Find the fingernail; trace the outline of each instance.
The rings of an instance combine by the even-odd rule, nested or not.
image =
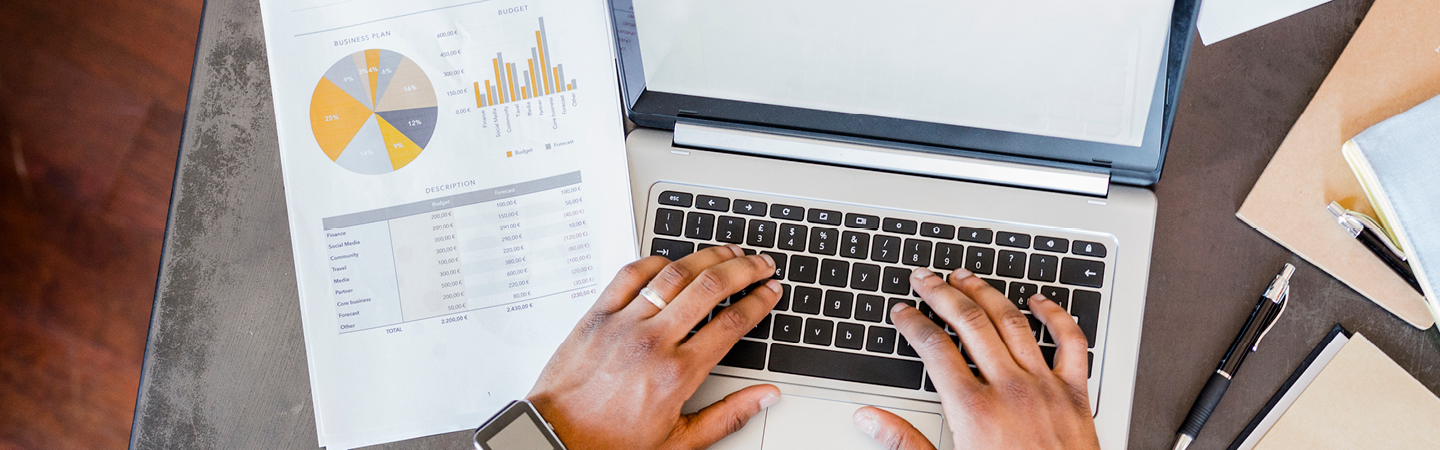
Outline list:
[[[782,288],[781,284],[777,281],[772,279],[766,282],[765,286],[771,290],[778,294],[782,292]]]
[[[736,257],[743,257],[744,255],[743,250],[737,245],[731,244],[727,244],[726,247],[729,248]]]
[[[762,409],[768,408],[778,402],[780,398],[778,395],[772,393],[766,395],[760,399],[759,404]]]
[[[951,277],[952,280],[959,280],[967,278],[973,276],[974,274],[968,270],[961,268],[952,272]]]
[[[878,430],[878,423],[871,413],[868,411],[863,409],[856,412],[853,417],[854,422],[864,433],[873,438]]]
[[[768,266],[772,268],[776,267],[775,266],[775,262],[773,258],[769,255],[767,254],[761,254],[760,256],[766,261]]]
[[[891,307],[891,313],[892,315],[904,308],[909,307],[907,303],[900,302],[902,303],[897,303]]]
[[[919,280],[924,280],[931,277],[935,276],[935,274],[926,268],[920,267],[912,271],[912,278]]]
[[[1038,293],[1034,295],[1033,295],[1031,299],[1031,302],[1047,302],[1051,300],[1049,299],[1043,295]]]

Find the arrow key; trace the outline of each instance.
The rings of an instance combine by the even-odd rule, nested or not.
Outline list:
[[[1059,281],[1064,284],[1077,285],[1098,288],[1102,287],[1105,268],[1105,262],[1071,258],[1064,258],[1061,264]]]

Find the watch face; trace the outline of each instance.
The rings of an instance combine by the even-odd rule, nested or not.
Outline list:
[[[528,402],[517,401],[510,404],[476,431],[474,438],[475,447],[479,450],[559,450],[563,448],[539,416],[538,412]]]

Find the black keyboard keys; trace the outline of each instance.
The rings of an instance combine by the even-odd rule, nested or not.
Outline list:
[[[880,288],[881,267],[875,265],[860,263],[856,262],[851,270],[850,287],[854,289],[868,291],[876,291]]]
[[[767,344],[760,342],[739,340],[722,359],[718,364],[724,366],[738,367],[759,370],[763,370],[765,365]]]
[[[918,230],[918,222],[911,220],[889,218],[885,218],[882,223],[883,230],[887,232],[910,235],[914,235]]]
[[[748,245],[757,247],[768,248],[774,247],[777,236],[777,223],[759,219],[749,221],[749,228],[747,241]]]
[[[925,222],[920,225],[920,234],[923,236],[948,240],[956,237],[956,226],[950,225]]]
[[[964,248],[962,245],[943,243],[938,243],[935,248],[934,263],[934,267],[945,270],[953,270],[963,266]]]
[[[1102,244],[1093,242],[1081,241],[1075,241],[1073,244],[1071,249],[1072,253],[1083,256],[1103,258],[1107,255],[1107,248]]]
[[[858,320],[878,323],[884,319],[886,311],[886,303],[885,298],[873,295],[861,294],[857,296],[855,307],[854,318]]]
[[[894,267],[885,267],[883,273],[882,280],[882,291],[886,293],[901,295],[910,295],[911,291],[909,280],[911,271],[904,268]]]
[[[775,314],[773,320],[772,339],[778,341],[796,343],[800,342],[803,331],[803,319],[796,316],[781,314]]]
[[[805,215],[805,209],[801,207],[795,206],[776,204],[770,206],[770,217],[789,220],[803,220]]]
[[[725,212],[729,211],[730,201],[728,198],[703,195],[698,195],[695,206],[701,209],[714,211]]]
[[[685,216],[684,212],[676,210],[664,208],[658,208],[655,214],[655,220],[654,233],[669,236],[679,236],[682,234],[685,220]]]
[[[1069,289],[1050,286],[1042,286],[1040,289],[1040,293],[1047,298],[1056,303],[1063,309],[1069,310]]]
[[[875,235],[873,239],[870,259],[881,262],[894,263],[899,262],[902,243],[902,238],[885,235]]]
[[[1063,258],[1060,270],[1060,282],[1064,284],[1077,285],[1097,288],[1102,287],[1105,262],[1070,258]]]
[[[771,257],[775,264],[775,272],[771,279],[780,280],[785,280],[787,264],[787,255],[782,253],[768,252],[760,252]]]
[[[769,370],[778,372],[916,390],[920,389],[924,371],[921,361],[895,359],[851,353],[781,344],[773,344],[770,350]]]
[[[993,236],[992,230],[966,227],[960,227],[958,231],[957,239],[964,241],[985,244],[990,244]]]
[[[827,225],[840,225],[842,221],[842,214],[836,211],[817,209],[811,209],[807,215],[807,219],[809,222]]]
[[[815,283],[819,270],[819,260],[813,257],[794,255],[790,260],[788,277],[790,281],[801,283]]]
[[[776,311],[785,311],[789,310],[789,307],[792,290],[792,286],[790,284],[782,283],[782,290],[780,298],[777,303],[772,309]]]
[[[1007,284],[1004,280],[984,278],[982,280],[986,282],[993,288],[998,291],[1002,293],[1006,292],[1007,288]]]
[[[932,242],[927,240],[911,239],[905,239],[901,262],[904,264],[912,266],[926,267],[930,265],[930,261],[932,246]]]
[[[847,227],[873,230],[877,230],[880,225],[880,219],[876,216],[851,213],[845,214],[845,226]]]
[[[829,320],[814,318],[807,318],[805,322],[803,342],[807,344],[826,346],[831,346],[835,322]]]
[[[735,200],[732,212],[740,214],[755,216],[764,216],[766,213],[767,207],[766,203],[746,200]]]
[[[865,343],[865,326],[856,323],[842,322],[837,325],[835,333],[835,346],[841,348],[859,350],[863,348]]]
[[[662,192],[658,200],[659,204],[682,207],[691,207],[693,197],[692,194],[674,191],[667,191]]]
[[[792,306],[791,311],[799,313],[818,315],[822,309],[823,293],[820,289],[809,287],[797,286],[792,293]]]
[[[916,300],[896,298],[890,298],[888,301],[886,311],[887,313],[886,324],[893,324],[893,318],[888,314],[892,311],[896,304],[903,303],[907,304],[912,307],[918,306]]]
[[[1038,287],[1033,284],[1017,282],[1011,282],[1009,285],[1009,291],[1007,297],[1014,303],[1016,307],[1022,310],[1029,310],[1030,297],[1038,293]]]
[[[893,353],[897,336],[897,330],[893,328],[882,327],[878,326],[869,326],[866,344],[866,350],[870,352],[889,354]]]
[[[1024,234],[1005,232],[999,232],[996,237],[996,245],[1019,248],[1029,248],[1031,238],[1028,234]]]
[[[746,230],[746,220],[740,217],[728,216],[722,216],[718,219],[715,239],[722,242],[739,244],[743,243]]]
[[[1069,247],[1069,242],[1067,239],[1043,236],[1036,236],[1034,240],[1034,248],[1038,250],[1062,253],[1068,252]]]
[[[964,268],[976,274],[992,274],[995,264],[995,249],[976,246],[972,246],[968,249]]]
[[[1042,254],[1030,254],[1029,262],[1028,279],[1037,281],[1052,282],[1056,280],[1058,269],[1059,257],[1054,255]]]
[[[744,336],[748,338],[759,339],[764,339],[768,338],[771,330],[771,323],[772,318],[771,315],[766,315],[753,329]]]
[[[825,300],[823,312],[825,316],[846,319],[850,318],[853,307],[854,296],[850,292],[834,290],[828,290],[825,295]]]
[[[1085,333],[1090,348],[1094,348],[1097,334],[1101,299],[1101,294],[1092,291],[1076,290],[1072,292],[1070,312],[1077,317],[1077,322]]]
[[[996,271],[997,275],[1014,278],[1022,278],[1025,276],[1026,254],[1021,252],[1005,251],[1000,251]]]
[[[830,259],[826,259],[821,262],[820,269],[819,283],[823,285],[837,287],[844,287],[848,284],[849,278],[849,263],[842,260]]]
[[[685,228],[685,237],[692,239],[703,240],[712,240],[716,223],[715,215],[696,212],[691,212],[687,214]]]
[[[792,251],[804,251],[806,246],[808,230],[806,226],[785,223],[779,225],[778,245],[780,249]]]
[[[845,231],[841,236],[840,256],[849,258],[862,259],[867,258],[869,252],[870,238],[869,234],[859,232]]]
[[[695,248],[694,244],[689,242],[671,240],[662,238],[653,238],[651,248],[651,255],[656,255],[663,256],[673,261],[677,260],[694,252]]]
[[[826,255],[836,255],[839,244],[839,233],[837,229],[820,227],[811,228],[809,252]]]

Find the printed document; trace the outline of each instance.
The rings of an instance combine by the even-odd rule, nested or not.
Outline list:
[[[374,0],[261,0],[319,445],[344,449],[473,428],[509,402],[524,396],[557,346],[619,268],[637,255],[608,9],[604,2],[573,0],[428,0],[401,2]]]

